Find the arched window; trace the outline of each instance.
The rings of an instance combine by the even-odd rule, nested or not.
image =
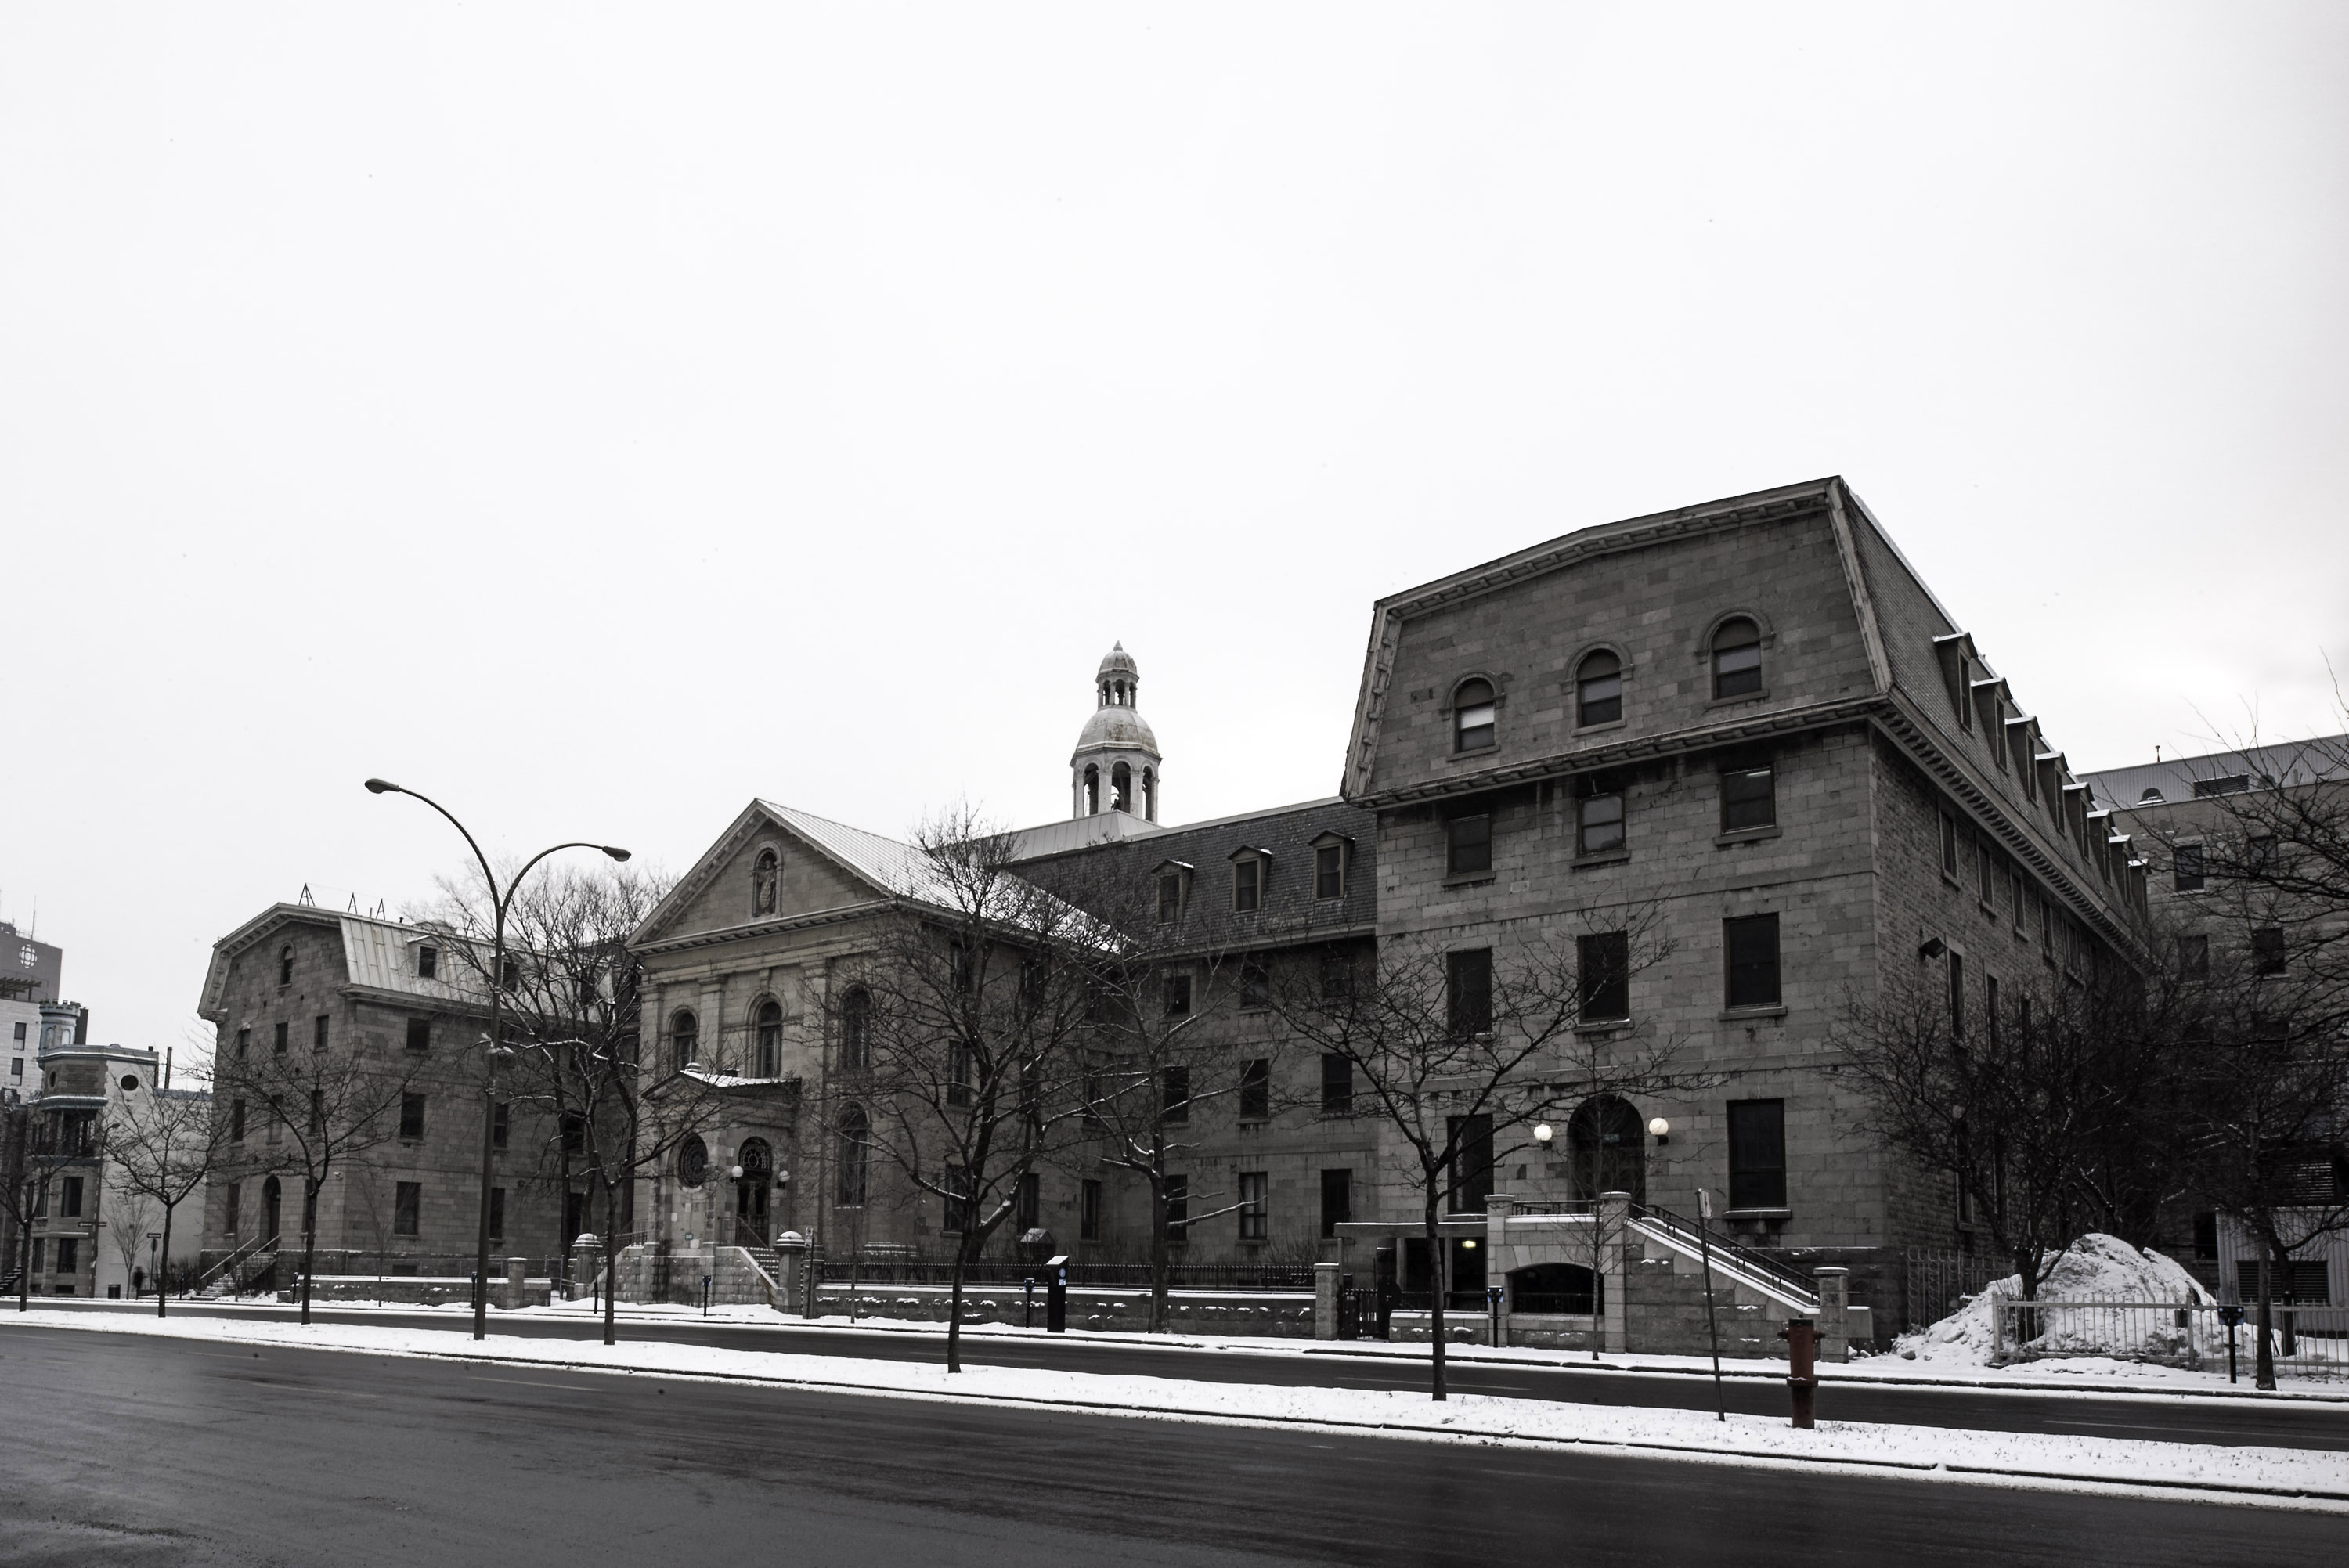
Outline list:
[[[1157,807],[1154,770],[1145,766],[1142,777],[1142,798],[1143,812],[1146,820],[1156,821]]]
[[[757,1012],[755,1030],[756,1076],[762,1078],[774,1078],[780,1075],[782,1012],[778,1003],[771,999],[761,1004]]]
[[[675,1069],[681,1072],[698,1061],[698,1019],[690,1009],[681,1009],[672,1016],[670,1029]]]
[[[279,957],[279,966],[278,984],[282,986],[291,985],[293,977],[294,947],[290,944],[282,946]]]
[[[1454,693],[1455,750],[1465,751],[1494,745],[1495,738],[1495,696],[1492,684],[1480,678],[1464,681]]]
[[[842,1012],[841,1066],[843,1069],[860,1069],[869,1066],[872,1001],[869,992],[862,986],[850,988],[843,999]]]
[[[860,1207],[865,1200],[870,1122],[862,1108],[852,1104],[844,1109],[840,1118],[837,1167],[836,1202],[842,1207]]]
[[[1622,717],[1621,661],[1609,650],[1593,651],[1582,660],[1577,670],[1577,726],[1585,727],[1618,722]]]
[[[776,913],[779,873],[779,857],[773,849],[765,849],[759,853],[754,862],[753,883],[753,915],[771,915]]]
[[[1098,814],[1100,808],[1100,774],[1097,765],[1088,764],[1083,773],[1083,809],[1086,815]]]
[[[1571,1115],[1567,1128],[1571,1174],[1576,1197],[1592,1200],[1608,1191],[1628,1191],[1635,1202],[1644,1202],[1644,1159],[1643,1125],[1636,1109],[1619,1096],[1599,1095],[1586,1100]]]
[[[681,1184],[689,1189],[698,1189],[706,1180],[709,1165],[709,1151],[705,1140],[698,1134],[688,1134],[678,1149],[677,1161],[678,1177]]]
[[[1131,812],[1131,770],[1127,763],[1121,761],[1113,764],[1111,774],[1111,807],[1114,811]]]
[[[1758,694],[1763,690],[1760,632],[1754,621],[1740,617],[1724,622],[1715,632],[1711,644],[1714,699]]]

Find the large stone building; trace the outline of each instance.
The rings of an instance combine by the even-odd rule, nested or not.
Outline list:
[[[1072,817],[1021,838],[1040,879],[1092,857],[1150,877],[1177,867],[1222,923],[1202,940],[1289,965],[1350,943],[1495,955],[1639,924],[1667,952],[1583,1021],[1594,1035],[1669,1040],[1709,1088],[1587,1117],[1588,1136],[1630,1137],[1644,1162],[1623,1179],[1654,1205],[1690,1208],[1707,1187],[1747,1242],[1851,1262],[1860,1291],[1882,1293],[1900,1248],[1966,1243],[1952,1183],[1899,1168],[1862,1135],[1829,1038],[1847,1008],[1899,985],[1929,983],[1965,1006],[2070,979],[2136,952],[2145,869],[2023,703],[1841,480],[1831,479],[1581,531],[1379,602],[1338,799],[1177,828],[1158,825],[1164,758],[1138,708],[1139,668],[1120,647],[1096,675],[1096,709],[1071,758]],[[865,1213],[864,1188],[833,1181],[815,1110],[839,1101],[835,982],[906,884],[905,844],[786,807],[752,801],[638,933],[657,1072],[690,1061],[734,1074],[735,1111],[679,1171],[649,1178],[649,1233],[677,1246],[789,1226],[826,1245],[940,1246],[944,1215],[914,1203]],[[1375,1119],[1315,1109],[1309,1084],[1255,1116],[1239,1095],[1214,1100],[1193,1136],[1197,1183],[1246,1200],[1185,1234],[1192,1258],[1301,1253],[1343,1222],[1403,1219],[1416,1210]],[[1079,1256],[1139,1256],[1145,1225],[1130,1181],[1047,1171],[1037,1217]],[[1565,1151],[1514,1157],[1472,1190],[1500,1184],[1521,1202],[1580,1197]],[[1262,1031],[1279,1071],[1309,1078],[1321,1066],[1279,1051],[1268,1014],[1240,1009],[1217,1026]]]

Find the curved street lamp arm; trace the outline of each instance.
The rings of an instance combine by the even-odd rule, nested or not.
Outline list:
[[[485,855],[472,835],[452,813],[428,796],[400,786],[398,792],[409,795],[424,802],[453,825],[465,840],[483,872],[488,888],[492,894],[494,905],[502,912],[503,901],[500,896],[495,875]]]

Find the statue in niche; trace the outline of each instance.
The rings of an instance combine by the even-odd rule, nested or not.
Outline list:
[[[779,873],[778,857],[773,850],[765,850],[758,855],[754,870],[754,913],[758,915],[771,915],[776,913]]]

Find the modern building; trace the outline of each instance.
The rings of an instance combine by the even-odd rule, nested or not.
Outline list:
[[[1702,1090],[1577,1109],[1560,1150],[1515,1152],[1452,1195],[1464,1210],[1497,1187],[1522,1203],[1578,1200],[1576,1139],[1619,1144],[1609,1171],[1651,1205],[1692,1211],[1707,1188],[1743,1242],[1852,1266],[1856,1297],[1895,1294],[1903,1248],[1971,1244],[1952,1182],[1899,1167],[1864,1134],[1858,1099],[1839,1078],[1833,1034],[1852,1006],[1921,984],[1961,1008],[2074,980],[2138,953],[2145,868],[2021,698],[1840,479],[1828,479],[1577,531],[1379,602],[1337,799],[1172,829],[1157,824],[1164,759],[1138,707],[1139,666],[1120,646],[1096,672],[1094,710],[1071,757],[1071,818],[1020,835],[1035,877],[1059,885],[1088,861],[1178,882],[1193,907],[1219,912],[1203,943],[1257,954],[1269,973],[1355,945],[1439,951],[1473,976],[1531,950],[1640,932],[1658,959],[1588,1002],[1588,1037],[1669,1047]],[[738,1076],[740,1108],[684,1165],[649,1179],[650,1233],[673,1245],[703,1244],[759,1212],[829,1246],[940,1247],[947,1215],[917,1203],[867,1212],[865,1185],[831,1181],[812,1112],[854,1092],[827,1019],[843,1016],[836,985],[907,883],[907,847],[885,836],[754,799],[639,930],[652,1070],[695,1063]],[[1416,1208],[1380,1123],[1297,1082],[1272,1098],[1217,1097],[1194,1134],[1197,1188],[1238,1195],[1183,1236],[1194,1259],[1309,1254],[1340,1223],[1406,1219]],[[1132,1182],[1055,1170],[1041,1178],[1038,1218],[1080,1255],[1138,1257],[1147,1243]],[[1323,1069],[1267,1036],[1266,1057],[1307,1078]],[[1270,1031],[1270,1015],[1241,1007],[1216,1026]],[[1563,1058],[1526,1070],[1566,1076]]]

